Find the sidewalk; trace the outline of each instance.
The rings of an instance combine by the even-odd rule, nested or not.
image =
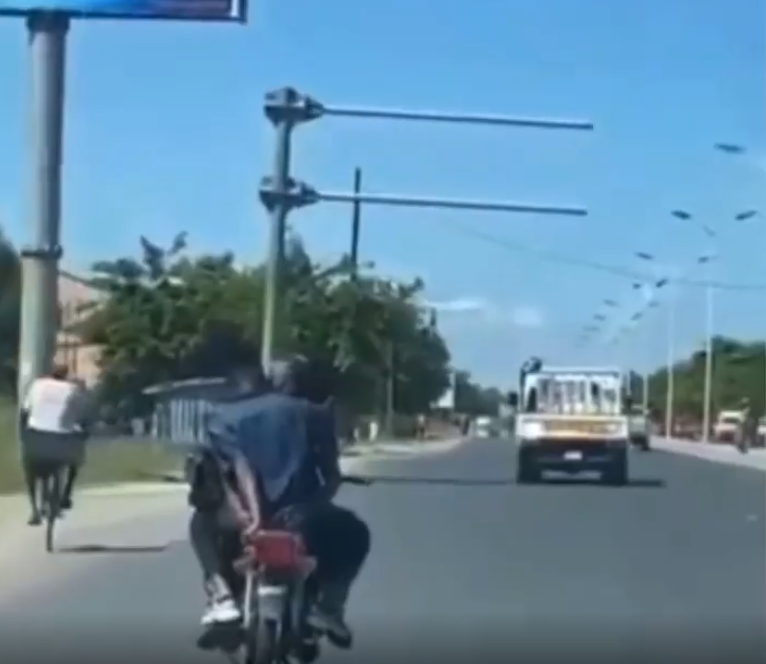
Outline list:
[[[676,439],[656,437],[652,440],[653,449],[695,457],[713,462],[751,468],[766,472],[766,449],[760,448],[751,449],[748,454],[742,454],[733,445],[707,443]]]
[[[149,508],[156,509],[158,504],[168,501],[170,505],[176,505],[188,491],[183,471],[157,476],[155,481],[134,482],[85,487],[78,491],[75,499],[77,504],[72,516],[78,524],[97,527],[115,521],[136,518]],[[460,443],[459,439],[432,442],[410,441],[387,442],[371,444],[365,443],[359,444],[345,451],[341,460],[341,469],[347,473],[362,472],[366,462],[382,459],[443,452],[451,449]],[[0,533],[4,534],[7,528],[19,528],[26,533],[38,530],[26,528],[28,504],[25,494],[0,495]],[[180,498],[173,498],[173,494],[177,494]]]

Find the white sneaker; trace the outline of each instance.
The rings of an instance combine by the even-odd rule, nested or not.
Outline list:
[[[230,598],[225,598],[214,601],[210,604],[203,615],[201,622],[202,626],[209,626],[214,624],[234,622],[241,619],[241,613],[235,602]]]

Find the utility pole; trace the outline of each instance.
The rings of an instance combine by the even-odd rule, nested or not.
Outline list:
[[[385,422],[385,428],[386,434],[391,438],[394,434],[395,394],[395,346],[392,340],[387,343],[387,372],[386,395]]]
[[[262,343],[262,362],[265,368],[269,367],[274,352],[276,319],[280,312],[280,265],[282,261],[282,249],[287,217],[291,211],[321,202],[350,203],[364,203],[389,206],[568,216],[584,217],[588,211],[578,206],[542,205],[509,201],[494,201],[446,198],[438,196],[387,194],[366,194],[317,190],[305,182],[291,177],[290,160],[294,130],[307,123],[324,117],[433,123],[529,129],[589,131],[593,130],[593,124],[586,121],[512,117],[505,115],[360,107],[348,107],[327,105],[288,86],[265,94],[264,113],[275,128],[276,138],[272,174],[261,181],[260,198],[270,217],[270,236],[265,285]]]
[[[674,405],[675,369],[675,320],[676,294],[674,286],[669,299],[667,318],[667,365],[666,369],[667,373],[666,394],[665,431],[665,436],[670,439],[673,435]]]
[[[353,190],[355,198],[352,205],[351,234],[350,257],[353,271],[352,274],[356,277],[359,259],[359,247],[361,219],[361,211],[362,201],[358,198],[361,192],[362,178],[362,168],[355,168]]]
[[[29,46],[32,62],[31,105],[29,114],[31,121],[31,184],[29,212],[31,243],[21,249],[22,275],[22,293],[18,385],[19,404],[32,380],[49,371],[55,351],[57,330],[56,317],[58,305],[58,268],[62,253],[60,239],[66,55],[67,36],[70,22],[67,14],[54,12],[34,12],[28,16]]]

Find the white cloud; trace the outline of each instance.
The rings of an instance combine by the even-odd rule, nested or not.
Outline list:
[[[431,307],[440,312],[447,313],[485,313],[494,308],[490,303],[484,299],[472,298],[456,298],[458,299],[443,301],[430,301],[424,302],[425,306]]]
[[[532,306],[519,306],[512,310],[511,315],[511,320],[515,327],[532,328],[539,328],[543,326],[544,322],[544,317],[540,309]]]
[[[501,306],[479,297],[463,297],[444,301],[426,301],[424,306],[429,306],[446,315],[458,315],[473,314],[472,319],[487,323],[507,325],[522,328],[540,328],[544,323],[544,317],[539,308],[527,305],[521,305],[510,308]]]

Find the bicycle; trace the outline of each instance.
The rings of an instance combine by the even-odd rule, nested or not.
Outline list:
[[[45,527],[45,547],[47,553],[52,553],[54,549],[55,522],[62,516],[65,484],[64,476],[72,466],[80,466],[83,460],[85,443],[88,436],[86,431],[71,434],[54,434],[26,429],[23,433],[23,439],[26,461],[36,469],[38,485],[41,489],[40,496],[40,505]]]
[[[63,486],[62,477],[65,467],[57,467],[49,470],[41,479],[42,484],[41,501],[41,511],[45,520],[45,546],[47,554],[54,552],[54,542],[55,526],[56,520],[60,517],[62,512],[63,492]]]

